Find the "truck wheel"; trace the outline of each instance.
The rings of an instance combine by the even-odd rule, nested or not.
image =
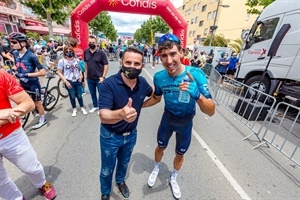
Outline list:
[[[250,87],[247,91],[247,89],[244,91],[246,95],[246,98],[253,98],[255,94],[255,91],[250,89],[252,88],[256,89],[264,93],[268,94],[270,89],[270,82],[268,78],[266,77],[263,79],[260,85],[260,88],[258,89],[259,84],[261,76],[262,75],[257,75],[248,79],[248,80],[244,83]],[[265,95],[261,95],[259,99],[261,102],[265,100],[266,98],[266,96]]]

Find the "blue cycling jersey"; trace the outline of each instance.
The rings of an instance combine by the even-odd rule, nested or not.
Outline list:
[[[178,101],[179,93],[179,86],[186,74],[186,72],[189,72],[197,83],[200,93],[207,98],[211,98],[211,96],[208,88],[207,83],[206,77],[202,69],[189,66],[186,66],[184,72],[175,77],[172,77],[168,74],[166,69],[162,70],[158,72],[154,75],[154,95],[159,96],[164,95],[165,106],[165,110],[171,114],[176,117],[189,117],[195,114],[196,106],[196,101],[191,98],[189,103],[182,103]]]
[[[13,52],[14,58],[16,65],[18,74],[19,73],[32,73],[37,71],[35,70],[39,70],[44,68],[43,67],[38,60],[37,56],[32,53],[32,52],[27,50],[24,55],[20,58],[19,53],[19,51],[15,51]],[[28,77],[27,79],[30,81],[37,81],[38,79],[38,77]]]

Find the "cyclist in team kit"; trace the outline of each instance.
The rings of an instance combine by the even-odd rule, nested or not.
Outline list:
[[[29,91],[29,94],[33,100],[38,111],[40,117],[39,122],[32,127],[32,129],[37,129],[41,127],[46,124],[45,113],[44,108],[42,104],[41,97],[41,86],[38,77],[40,76],[44,76],[46,73],[43,67],[38,60],[37,56],[30,51],[28,51],[29,44],[26,35],[19,33],[13,33],[9,34],[9,38],[12,48],[14,49],[13,54],[16,67],[16,71],[15,75],[20,81],[20,85],[25,89],[23,90]]]

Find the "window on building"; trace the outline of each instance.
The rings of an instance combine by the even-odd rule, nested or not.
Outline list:
[[[191,24],[194,24],[194,19],[195,18],[191,19]]]
[[[207,15],[207,20],[210,20],[211,18],[211,14],[213,13],[209,12]]]
[[[183,5],[182,8],[183,11],[185,9],[185,5]]]
[[[192,35],[192,31],[189,31],[189,37],[193,36]]]
[[[197,5],[196,3],[193,7],[193,11],[195,11],[197,9]]]
[[[191,9],[188,9],[188,16],[191,12]]]
[[[201,5],[201,2],[198,2],[197,7],[197,9],[200,9]]]
[[[201,36],[202,35],[197,35],[197,40],[200,40]]]
[[[217,10],[213,11],[213,19],[216,20],[216,11]]]
[[[195,34],[195,31],[193,31],[192,35],[194,38]]]
[[[195,23],[198,23],[198,17],[199,16],[195,17]]]
[[[204,24],[204,21],[202,19],[199,23],[199,25],[201,28]]]
[[[202,6],[202,12],[205,12],[207,8],[207,5],[203,5],[205,6]]]
[[[208,28],[205,28],[204,33],[205,37],[208,33]]]

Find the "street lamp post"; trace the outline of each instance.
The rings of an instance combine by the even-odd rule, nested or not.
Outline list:
[[[217,17],[219,9],[220,6],[226,8],[231,7],[228,5],[222,5],[220,1],[221,0],[218,0],[218,2],[215,16],[214,17],[214,21],[213,26],[210,27],[211,36],[210,39],[209,46],[211,46],[213,37],[214,35],[215,30],[219,27],[216,26]]]

